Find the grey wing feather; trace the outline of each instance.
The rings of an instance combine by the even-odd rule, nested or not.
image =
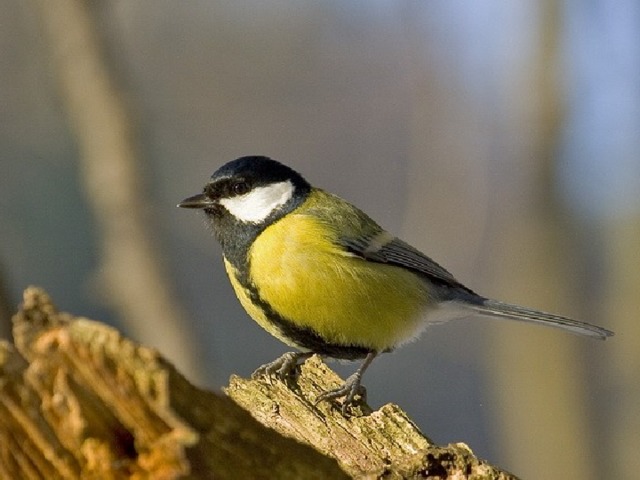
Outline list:
[[[469,289],[458,282],[453,275],[444,268],[418,250],[407,243],[397,238],[393,237],[391,241],[376,249],[371,249],[371,239],[361,239],[357,242],[347,239],[343,239],[342,243],[352,252],[368,260],[381,263],[385,263],[394,265],[409,269],[426,276],[431,280],[449,286],[461,288],[469,293],[473,293]]]
[[[423,273],[449,282],[458,283],[451,273],[421,252],[402,240],[396,238],[378,250],[370,253],[364,256],[372,260],[391,263]]]

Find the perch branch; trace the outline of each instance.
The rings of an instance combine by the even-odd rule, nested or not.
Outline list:
[[[58,312],[46,293],[32,286],[25,291],[22,308],[14,317],[14,344],[0,343],[0,477],[28,479],[56,478],[155,479],[194,478],[334,479],[349,478],[512,479],[516,478],[476,458],[465,444],[434,446],[396,405],[388,405],[373,413],[366,405],[358,405],[360,415],[345,417],[331,404],[312,405],[318,393],[338,384],[339,378],[316,357],[306,363],[293,386],[280,381],[232,379],[224,397],[194,387],[154,350],[134,343],[104,324]]]

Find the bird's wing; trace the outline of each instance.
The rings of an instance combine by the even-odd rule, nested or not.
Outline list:
[[[439,284],[454,287],[461,287],[465,290],[471,292],[468,288],[459,283],[450,272],[412,246],[384,231],[368,238],[350,239],[341,238],[341,244],[354,254],[370,261],[389,264],[409,269],[426,276],[431,280]]]
[[[314,189],[314,198],[322,200],[325,196],[327,201],[316,201],[305,206],[302,210],[301,214],[311,214],[317,219],[325,223],[328,231],[332,231],[335,236],[331,239],[344,250],[365,260],[393,265],[411,270],[426,277],[435,283],[447,287],[454,287],[458,292],[462,291],[473,294],[472,291],[458,282],[451,273],[418,250],[386,231],[367,215],[359,209],[341,198],[318,189]]]

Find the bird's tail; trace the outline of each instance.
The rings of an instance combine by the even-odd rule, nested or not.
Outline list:
[[[498,318],[509,319],[539,324],[562,329],[578,334],[598,338],[603,340],[615,333],[603,328],[562,316],[548,313],[520,306],[483,298],[482,301],[470,303],[465,302],[465,307],[470,308],[480,314]]]

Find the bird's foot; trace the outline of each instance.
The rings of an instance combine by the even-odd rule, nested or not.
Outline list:
[[[335,389],[327,391],[319,395],[316,400],[315,405],[323,401],[328,401],[344,397],[341,408],[341,413],[347,417],[349,408],[355,403],[356,396],[359,396],[361,402],[366,402],[366,388],[361,383],[361,372],[357,372],[352,375],[339,387]]]
[[[260,366],[259,368],[254,371],[251,377],[255,379],[262,376],[275,376],[280,379],[284,380],[291,377],[293,373],[296,369],[300,360],[305,360],[311,356],[311,353],[299,352],[287,352],[275,360]]]

